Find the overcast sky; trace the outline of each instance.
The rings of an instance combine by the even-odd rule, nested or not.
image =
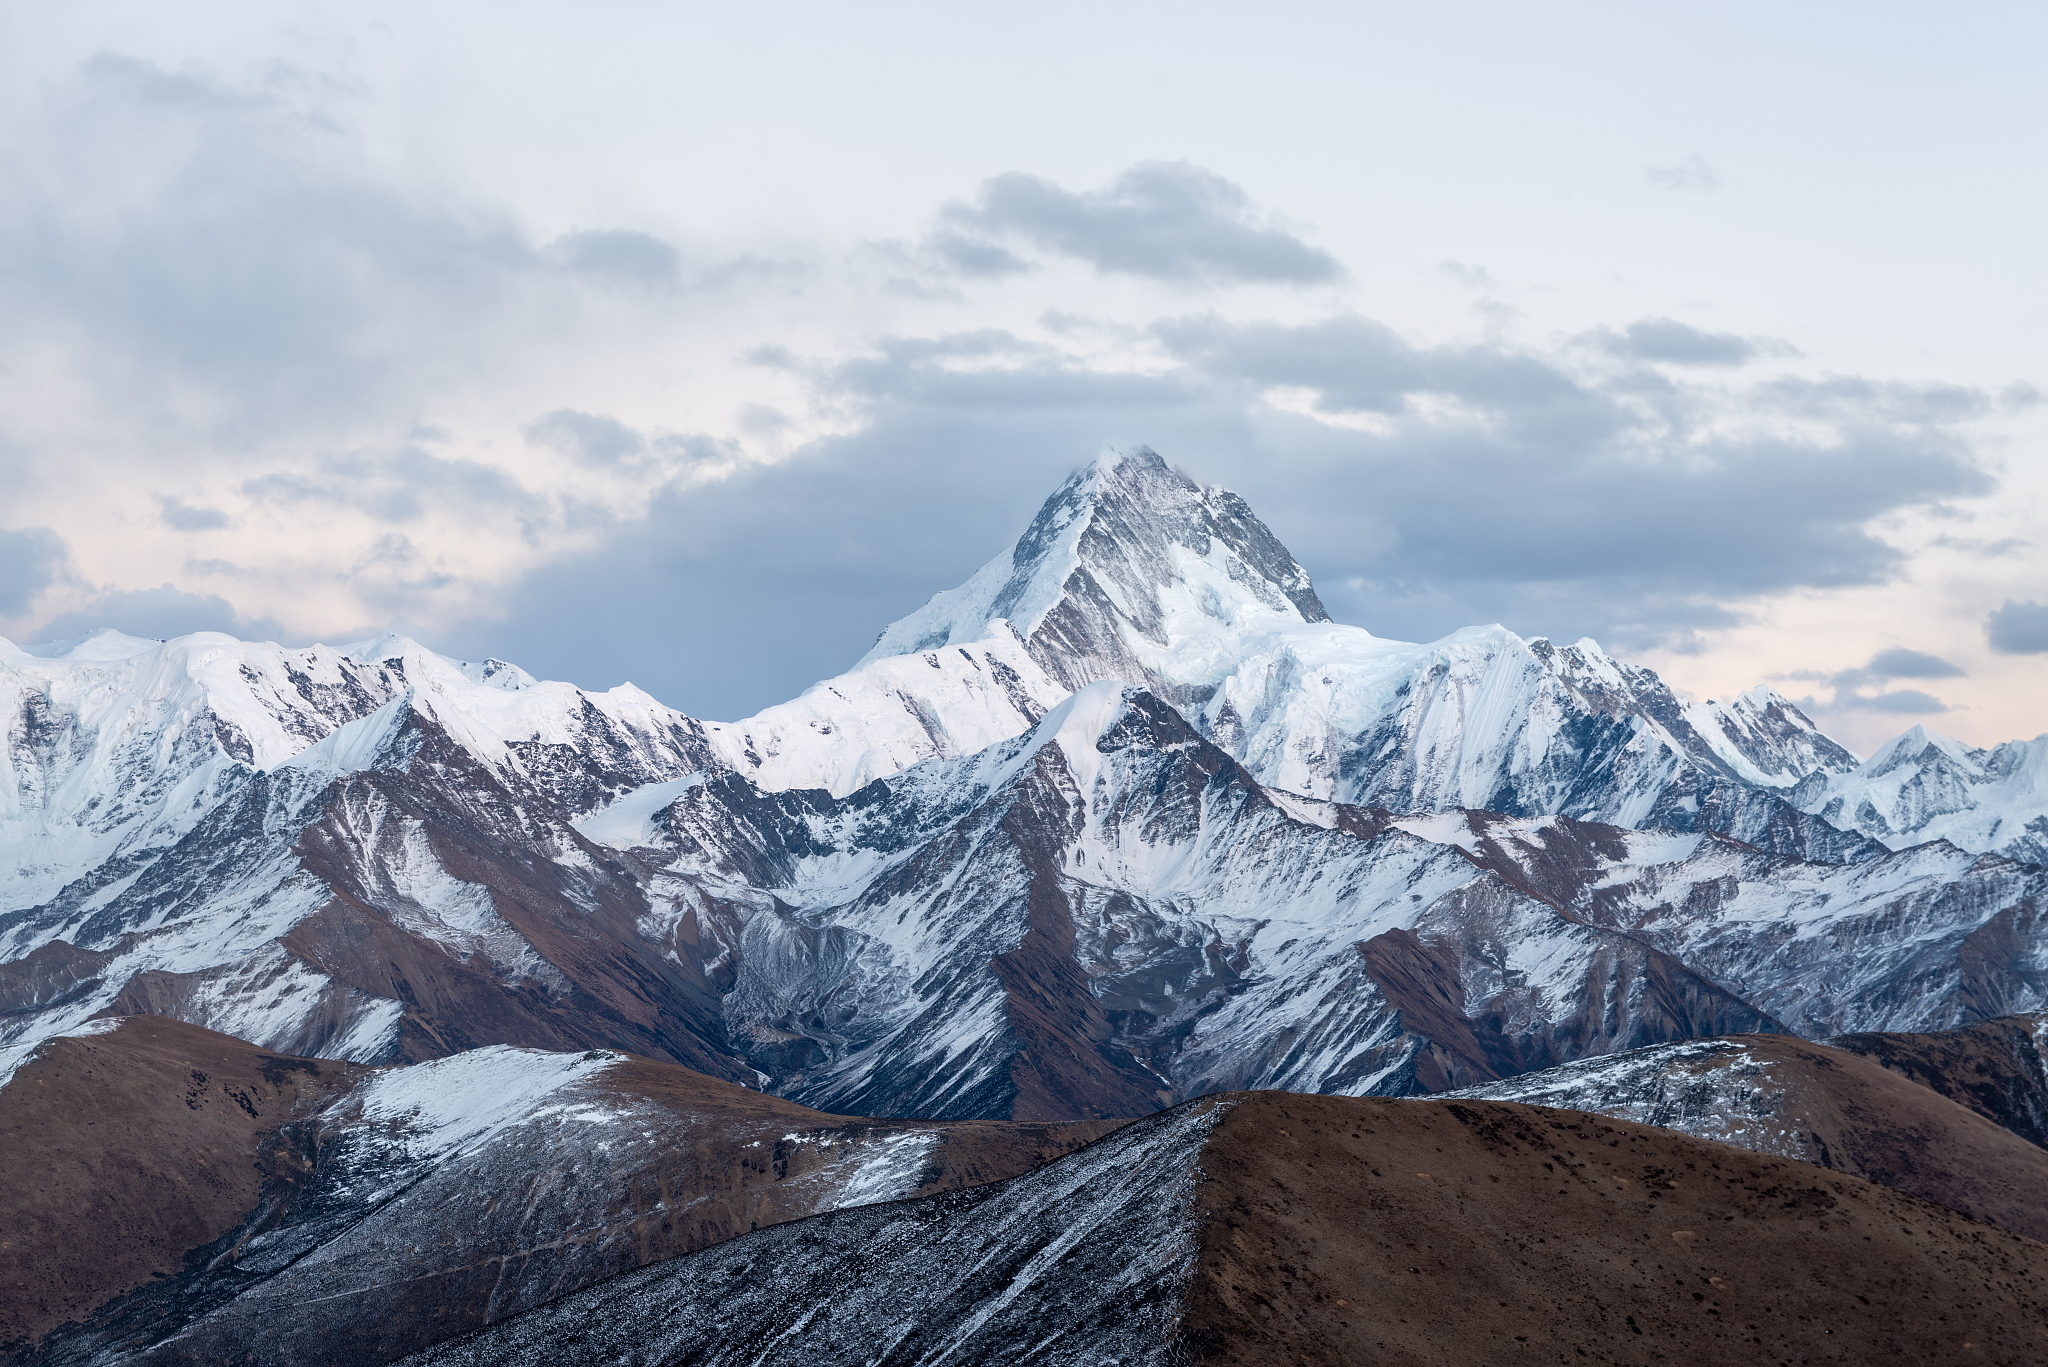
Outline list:
[[[2048,344],[2043,334],[2048,13],[2036,5],[1032,5],[57,5],[15,0],[0,9],[0,624],[12,640],[217,629],[297,643],[403,629],[432,646],[602,688],[629,679],[698,716],[739,717],[850,665],[884,625],[1003,549],[1060,479],[1105,443],[1147,443],[1197,477],[1238,488],[1307,566],[1334,615],[1385,636],[1427,640],[1474,621],[1602,644],[1704,698],[1772,681],[1859,751],[1918,721],[1979,744],[2048,730]]]

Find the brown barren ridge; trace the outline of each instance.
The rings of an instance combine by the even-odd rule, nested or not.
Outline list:
[[[1182,1327],[1195,1358],[1212,1364],[1631,1363],[1719,1364],[2048,1363],[2048,1246],[1853,1177],[1604,1117],[1499,1102],[1358,1100],[1257,1092],[1243,1096],[1206,1144],[1197,1207],[1206,1223]]]
[[[120,1294],[183,1271],[187,1251],[203,1247],[240,1226],[272,1175],[262,1141],[287,1120],[369,1070],[347,1064],[277,1055],[202,1028],[157,1016],[125,1020],[112,1034],[54,1040],[21,1068],[0,1093],[0,1137],[7,1154],[0,1166],[0,1349],[40,1335]]]

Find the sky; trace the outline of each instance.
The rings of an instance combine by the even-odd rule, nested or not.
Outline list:
[[[2031,5],[1068,5],[210,4],[178,7],[4,0],[0,18],[0,633],[17,642],[211,629],[296,644],[402,630],[434,648],[601,688],[629,680],[696,716],[741,717],[850,666],[886,624],[1003,551],[1061,479],[1105,444],[1147,444],[1198,478],[1239,490],[1311,572],[1332,615],[1387,637],[1426,641],[1473,622],[1601,644],[1701,698],[1771,682],[1861,753],[1916,722],[1980,745],[2048,732],[2048,202],[2046,11]]]

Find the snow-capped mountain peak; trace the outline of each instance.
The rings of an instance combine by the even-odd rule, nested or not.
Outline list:
[[[1108,449],[1055,491],[1017,542],[956,589],[938,594],[924,607],[887,628],[861,663],[984,640],[999,621],[1011,623],[1043,666],[1071,688],[1106,678],[1141,679],[1157,654],[1194,638],[1329,620],[1306,572],[1237,495],[1196,482],[1147,448]]]
[[[35,658],[103,662],[123,660],[153,649],[163,643],[160,639],[131,636],[111,628],[105,628],[77,640],[38,643],[19,648],[21,653]]]
[[[1757,836],[1784,814],[1752,790],[1788,790],[1813,771],[1847,772],[1856,762],[1776,692],[1752,690],[1729,703],[1686,704],[1651,671],[1620,662],[1589,638],[1562,646],[1494,626],[1465,628],[1428,645],[1397,642],[1328,619],[1305,570],[1235,494],[1201,484],[1144,448],[1107,452],[1056,490],[1018,541],[964,583],[890,626],[856,668],[750,720],[710,728],[710,742],[730,764],[770,789],[820,787],[839,795],[927,758],[963,755],[1027,730],[1072,690],[1105,680],[1142,687],[1166,700],[1271,788],[1413,812],[1477,806],[1524,814],[1558,811],[1624,824],[1690,824],[1701,811],[1744,807],[1728,821]],[[1779,843],[1815,855],[1834,835],[1792,832]]]
[[[2048,734],[2029,741],[2008,741],[1988,750],[1971,747],[1918,724],[1884,745],[1850,773],[1815,774],[1799,785],[1791,799],[1798,807],[1836,825],[1861,832],[1895,849],[1945,839],[1965,849],[1992,851],[2031,862],[2048,863]]]

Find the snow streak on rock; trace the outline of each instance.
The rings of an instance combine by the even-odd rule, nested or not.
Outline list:
[[[900,1357],[924,1363],[1166,1364],[1177,1360],[1170,1334],[1176,1293],[1193,1269],[1197,1238],[1190,1216],[1201,1146],[1226,1107],[1199,1101],[1121,1130],[1107,1139],[1019,1178],[936,1198],[849,1210],[744,1236],[714,1249],[643,1269],[407,1360],[419,1366],[539,1364],[563,1360],[718,1364],[861,1364]]]

